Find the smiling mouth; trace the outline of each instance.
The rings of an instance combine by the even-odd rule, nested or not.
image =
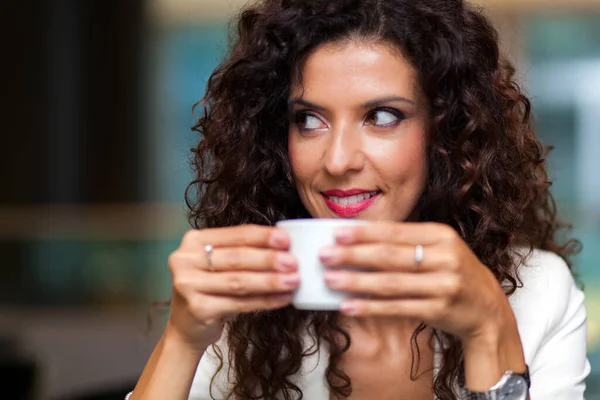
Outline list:
[[[323,195],[328,199],[334,203],[340,205],[344,206],[349,205],[354,205],[369,199],[375,196],[381,192],[379,191],[375,191],[371,192],[367,192],[355,195],[345,197],[331,196]]]
[[[378,190],[375,191],[358,193],[346,196],[335,196],[331,194],[329,195],[322,193],[325,203],[330,210],[339,216],[346,218],[355,217],[364,212],[373,205],[377,198],[379,198],[382,192]],[[338,195],[343,193],[334,193]]]

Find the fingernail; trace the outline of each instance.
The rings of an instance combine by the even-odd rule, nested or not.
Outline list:
[[[335,236],[336,241],[339,243],[344,243],[346,244],[351,242],[352,240],[352,230],[348,228],[338,228],[335,232],[334,236]]]
[[[300,281],[300,277],[296,274],[285,274],[280,277],[281,281],[285,287],[289,288],[293,288],[297,287]]]
[[[278,247],[283,246],[287,244],[287,235],[285,232],[275,229],[271,234],[269,240],[269,245],[271,246]]]
[[[285,272],[296,270],[297,265],[296,260],[291,254],[287,253],[281,253],[276,255],[275,268],[280,271]]]
[[[276,295],[275,298],[275,302],[278,304],[287,304],[291,302],[292,296],[289,294],[282,294],[280,295]]]
[[[319,252],[319,256],[320,260],[324,263],[329,263],[333,261],[334,261],[335,257],[336,257],[337,253],[336,249],[333,247],[324,247],[326,248],[322,248]]]
[[[342,277],[340,272],[335,272],[329,271],[325,273],[324,278],[327,285],[334,288],[338,286],[340,284]]]
[[[352,302],[343,302],[340,306],[340,311],[348,315],[356,315],[359,313],[358,306],[356,303]]]

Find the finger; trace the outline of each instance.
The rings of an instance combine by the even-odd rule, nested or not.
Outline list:
[[[241,313],[275,309],[283,307],[290,304],[292,299],[292,294],[272,294],[274,295],[239,297],[215,296],[197,296],[190,306],[196,317],[202,320],[209,320],[215,318],[221,318],[226,319]]]
[[[396,317],[418,319],[425,321],[425,322],[435,320],[444,312],[445,304],[442,299],[404,299],[400,300],[380,299],[357,299],[347,300],[342,303],[339,310],[346,315],[359,316]]]
[[[450,227],[446,225],[437,223],[404,223],[380,221],[358,226],[351,226],[339,228],[335,234],[337,242],[341,244],[368,243],[386,242],[402,244],[417,245],[432,245],[458,237],[457,233]]]
[[[326,271],[324,280],[331,289],[384,298],[410,298],[437,297],[451,295],[457,291],[459,286],[458,280],[453,274],[445,273],[416,274],[412,273],[362,272],[335,271]]]
[[[326,247],[320,250],[319,255],[321,262],[327,266],[332,267],[353,266],[370,268],[380,270],[387,270],[411,272],[428,272],[443,269],[450,269],[459,261],[450,247],[436,246],[424,247],[421,261],[417,264],[416,255],[416,246],[387,243],[376,243],[374,244],[361,244],[349,246],[336,246]]]
[[[297,268],[297,260],[293,255],[288,252],[246,247],[231,247],[227,248],[218,248],[213,250],[211,265],[212,271],[243,270],[275,270],[285,272],[295,271]]]
[[[248,247],[231,247],[227,248],[214,248],[210,256],[210,265],[209,262],[209,257],[203,250],[199,251],[189,251],[173,253],[170,260],[171,264],[176,263],[180,263],[188,267],[197,268],[207,271],[214,272],[219,272],[236,270],[240,271],[244,270],[249,271],[270,271],[291,272],[297,270],[297,261],[295,257],[288,252]]]
[[[195,270],[197,271],[190,271],[177,279],[176,284],[178,288],[184,288],[211,295],[230,296],[234,296],[238,297],[289,293],[298,288],[300,281],[299,275],[295,273],[273,273],[251,272],[227,272],[216,274]]]
[[[219,247],[232,247],[241,246],[283,249],[289,248],[289,235],[284,231],[275,227],[254,225],[243,225],[241,226],[193,230],[188,231],[184,236],[181,246],[183,248],[201,248],[209,244],[216,248]]]

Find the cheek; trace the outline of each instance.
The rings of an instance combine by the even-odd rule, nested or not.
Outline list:
[[[403,139],[395,143],[379,146],[373,155],[375,160],[376,159],[381,171],[385,171],[386,179],[390,182],[411,183],[423,185],[426,178],[427,172],[426,141],[426,135],[423,129],[414,129],[404,136]]]

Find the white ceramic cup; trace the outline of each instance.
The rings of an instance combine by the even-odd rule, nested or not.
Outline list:
[[[324,274],[326,268],[319,259],[319,252],[321,248],[336,244],[334,233],[340,227],[366,224],[368,221],[345,219],[296,219],[277,222],[276,226],[284,230],[289,234],[291,242],[290,251],[298,260],[298,272],[301,280],[300,286],[293,294],[292,304],[298,309],[309,310],[338,310],[342,301],[350,295],[347,293],[330,289],[325,283]]]

